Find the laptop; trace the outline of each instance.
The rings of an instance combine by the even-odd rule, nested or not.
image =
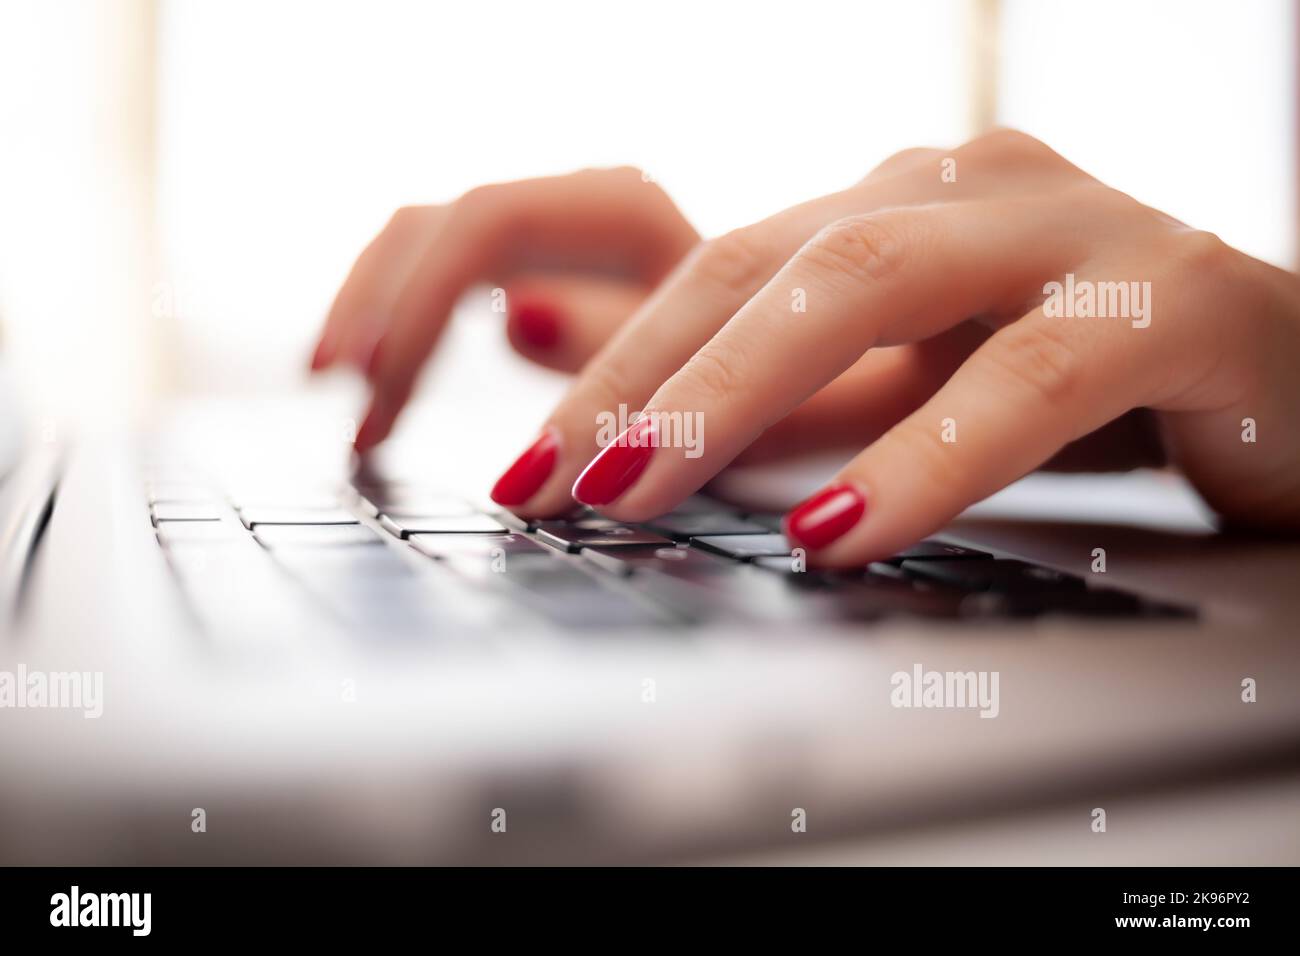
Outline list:
[[[4,622],[0,659],[0,858],[5,864],[688,863],[719,861],[960,862],[972,826],[1052,818],[1023,861],[1085,862],[1104,839],[1112,862],[1161,862],[1107,811],[1136,796],[1195,796],[1227,783],[1296,792],[1300,665],[1295,636],[1300,549],[1294,542],[1239,539],[1215,532],[1190,490],[1171,475],[1031,476],[907,551],[847,574],[807,569],[779,532],[780,511],[822,476],[783,469],[727,475],[668,515],[631,527],[580,510],[560,521],[528,522],[485,499],[492,473],[560,386],[535,382],[510,395],[464,351],[437,366],[454,382],[412,411],[399,440],[365,463],[348,457],[348,398],[327,394],[176,402],[144,430],[65,441],[30,429],[9,455],[0,489]],[[1222,843],[1198,862],[1298,862],[1286,798],[1255,821],[1291,838]],[[1155,849],[1157,854],[1195,840],[1195,819]]]

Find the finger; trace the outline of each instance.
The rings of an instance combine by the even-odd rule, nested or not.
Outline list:
[[[890,555],[943,526],[962,510],[1038,467],[1065,446],[1152,399],[1156,377],[1150,374],[1150,334],[1123,324],[1085,327],[1035,312],[995,333],[927,403],[856,457],[826,487],[787,514],[785,528],[792,541],[808,549],[815,564],[847,567]]]
[[[539,249],[573,267],[601,269],[647,283],[657,282],[698,238],[664,193],[633,169],[587,170],[561,177],[495,185],[473,190],[451,207],[440,226],[438,236],[427,246],[392,308],[391,320],[373,354],[367,373],[377,394],[368,418],[367,438],[377,442],[387,435],[402,404],[394,399],[411,393],[416,375],[441,334],[453,306],[467,288],[481,277],[548,264],[537,259]]]
[[[819,232],[736,316],[653,395],[646,421],[662,420],[673,434],[656,435],[653,447],[633,450],[620,441],[597,457],[575,485],[574,496],[620,520],[642,520],[664,512],[699,488],[769,427],[847,369],[872,347],[926,339],[983,312],[1001,313],[1041,295],[1041,275],[1051,275],[1075,254],[1073,232],[1051,242],[1053,215],[1034,202],[974,201],[889,210],[842,220]],[[687,422],[708,436],[681,450],[664,446],[683,445]],[[631,458],[643,459],[640,473],[630,478],[615,465]],[[804,293],[806,312],[791,311],[792,293]],[[638,422],[639,434],[648,434],[655,426]]]
[[[572,509],[571,486],[581,470],[602,447],[602,420],[640,407],[662,381],[686,361],[758,289],[820,224],[852,207],[855,200],[847,194],[838,194],[785,211],[762,223],[707,242],[691,253],[583,370],[573,387],[547,420],[542,439],[552,443],[556,452],[546,458],[551,468],[529,472],[529,483],[515,483],[510,497],[494,499],[529,515],[556,515]],[[532,460],[530,448],[519,460]]]
[[[506,330],[510,342],[518,352],[538,364],[563,372],[577,372],[594,355],[645,300],[649,291],[639,284],[618,279],[575,275],[531,274],[514,278],[506,286],[507,319]]]
[[[910,345],[870,350],[849,369],[770,428],[739,454],[732,464],[745,466],[835,449],[861,449],[918,408],[937,391],[990,333],[982,326],[967,321],[936,337]]]
[[[358,258],[334,300],[311,362],[312,371],[323,370],[338,361],[349,362],[364,370],[395,299],[418,259],[424,244],[435,231],[445,211],[443,206],[400,208]]]
[[[892,155],[871,170],[861,182],[866,183],[888,178],[899,174],[913,171],[920,167],[935,164],[946,155],[945,151],[931,147],[915,147],[906,149]],[[935,166],[937,174],[939,168]]]

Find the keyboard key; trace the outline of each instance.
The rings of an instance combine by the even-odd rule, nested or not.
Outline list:
[[[765,530],[772,533],[782,533],[784,513],[751,513],[744,516],[746,520],[761,527]]]
[[[458,516],[408,516],[396,517],[384,514],[380,519],[381,526],[391,533],[404,539],[414,534],[502,534],[507,530],[500,522],[484,514]]]
[[[415,493],[408,493],[391,496],[380,495],[360,496],[361,507],[372,517],[387,515],[395,517],[457,517],[473,515],[475,511],[468,502],[452,496]]]
[[[740,518],[732,514],[716,513],[671,513],[645,523],[644,527],[653,532],[678,540],[687,540],[695,536],[742,534],[762,534],[768,531],[766,527]]]
[[[979,561],[966,559],[944,560],[905,560],[901,566],[906,572],[966,590],[1007,592],[1082,589],[1085,583],[1075,576],[1049,568],[1017,560],[1001,559]]]
[[[236,526],[218,521],[187,522],[183,521],[167,521],[159,524],[156,529],[156,534],[160,543],[168,547],[180,545],[227,542],[236,541],[247,535]]]
[[[208,489],[196,483],[176,482],[149,482],[147,486],[148,499],[151,504],[162,502],[191,503],[209,503],[213,500],[213,496]]]
[[[295,489],[280,491],[254,491],[242,494],[231,494],[230,499],[239,511],[252,510],[299,510],[328,511],[340,508],[340,497],[333,492]]]
[[[155,523],[164,522],[219,521],[222,515],[222,510],[216,503],[190,502],[158,502],[153,505],[151,511]]]
[[[413,547],[422,554],[436,559],[465,557],[490,560],[500,555],[511,557],[523,554],[548,556],[553,553],[534,541],[520,534],[471,534],[467,535],[414,533],[408,539]]]
[[[370,546],[382,545],[382,538],[370,528],[359,524],[347,525],[270,525],[264,524],[257,527],[254,534],[258,541],[269,548],[302,547],[310,548],[331,547]]]
[[[691,579],[730,573],[737,566],[700,550],[672,546],[641,545],[624,547],[586,547],[581,552],[583,557],[597,566],[614,574],[629,575],[638,571],[651,571],[668,574],[678,578]]]
[[[908,560],[923,560],[940,559],[944,560],[963,559],[992,559],[992,555],[986,552],[935,539],[928,539],[918,543],[889,559],[890,563],[899,564]]]
[[[519,532],[529,532],[534,530],[539,522],[524,518],[508,511],[492,512],[492,516],[508,529]]]
[[[301,508],[271,508],[249,507],[240,510],[240,517],[245,526],[251,529],[263,524],[282,525],[346,525],[359,523],[357,517],[344,509],[336,507],[327,509]]]
[[[577,552],[586,547],[618,547],[640,545],[671,546],[672,540],[648,531],[630,527],[605,519],[594,518],[568,522],[539,522],[536,533],[539,539],[555,547],[571,552]]]
[[[706,536],[691,538],[692,545],[739,560],[748,560],[759,557],[790,555],[791,548],[787,540],[782,534],[767,534]]]
[[[604,585],[591,575],[581,571],[567,560],[552,555],[545,557],[522,557],[509,563],[506,572],[491,576],[494,582],[520,596],[524,603],[555,623],[575,629],[659,626],[679,620],[680,615],[637,600],[631,595]]]

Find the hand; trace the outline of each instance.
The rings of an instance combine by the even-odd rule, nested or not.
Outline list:
[[[532,516],[563,512],[574,498],[622,521],[640,521],[671,509],[771,430],[800,436],[805,447],[860,439],[870,443],[823,490],[787,515],[786,532],[818,565],[847,566],[890,555],[946,524],[963,509],[1058,456],[1124,466],[1167,459],[1182,469],[1210,504],[1229,520],[1276,528],[1300,529],[1300,375],[1300,291],[1296,279],[1108,188],[1027,135],[1001,129],[950,152],[916,149],[896,155],[852,188],[804,204],[699,246],[586,367],[544,427],[540,444],[515,464],[503,503]],[[623,404],[647,413],[602,452],[597,439],[597,421]],[[705,425],[701,454],[679,446],[688,421]],[[1114,317],[1089,317],[1084,289],[1100,293],[1092,307]],[[1076,308],[1060,307],[1066,290]]]
[[[510,341],[519,352],[543,365],[570,371],[578,369],[700,238],[662,190],[631,168],[585,170],[571,175],[479,187],[449,205],[401,208],[361,255],[336,298],[312,360],[314,372],[342,362],[364,369],[372,385],[372,401],[355,440],[358,452],[365,452],[388,435],[456,302],[468,287],[487,280],[505,289]]]

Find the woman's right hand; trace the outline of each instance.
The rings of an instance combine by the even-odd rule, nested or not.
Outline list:
[[[505,289],[508,339],[522,355],[549,367],[576,372],[701,238],[664,192],[637,169],[587,169],[573,174],[478,187],[448,205],[403,207],[362,253],[334,301],[313,358],[312,371],[349,363],[363,370],[372,388],[371,404],[355,439],[358,452],[367,451],[388,436],[459,297],[470,287],[484,281]]]

